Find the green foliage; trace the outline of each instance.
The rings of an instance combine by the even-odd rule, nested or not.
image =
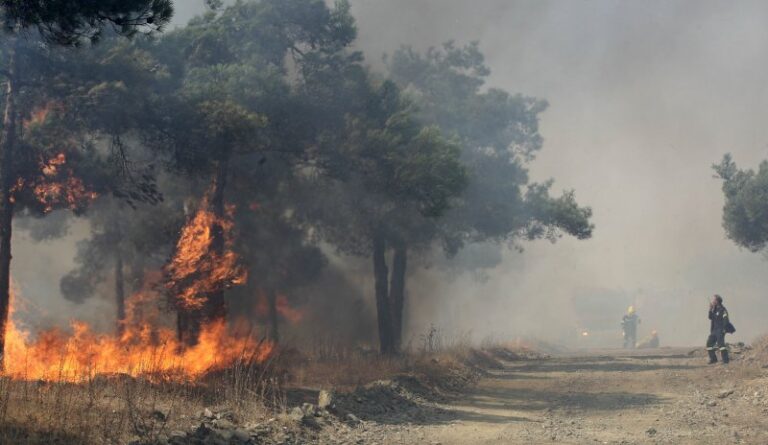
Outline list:
[[[553,241],[563,232],[582,239],[590,237],[593,227],[590,221],[591,209],[577,206],[572,190],[555,199],[548,194],[553,182],[530,183],[526,164],[533,160],[543,141],[538,127],[539,115],[548,107],[546,102],[535,98],[513,95],[497,88],[481,89],[490,73],[476,42],[460,48],[449,42],[438,49],[432,48],[421,54],[408,47],[400,48],[388,61],[390,74],[420,107],[419,117],[424,121],[438,126],[445,134],[454,135],[471,178],[460,205],[450,211],[440,224],[445,249],[453,255],[467,242],[512,241],[520,237],[531,239],[545,237]]]
[[[366,69],[361,54],[350,48],[358,32],[347,0],[329,7],[324,0],[241,0],[226,8],[219,0],[207,1],[208,12],[158,39],[138,39],[128,42],[104,31],[113,23],[119,35],[160,28],[170,15],[170,3],[159,0],[101,2],[103,17],[93,18],[96,3],[61,0],[30,9],[5,9],[7,23],[38,28],[44,41],[70,45],[105,37],[86,54],[52,49],[49,45],[21,45],[27,78],[44,86],[24,89],[20,101],[24,116],[49,103],[62,104],[46,120],[25,129],[23,143],[28,159],[19,158],[19,168],[39,169],[39,159],[66,144],[78,177],[97,186],[102,197],[89,209],[93,235],[79,246],[75,269],[60,283],[64,294],[77,302],[88,296],[120,266],[136,281],[147,267],[159,268],[195,202],[212,183],[215,211],[234,208],[236,250],[249,269],[249,283],[228,294],[249,310],[254,297],[266,290],[277,290],[292,300],[301,298],[301,289],[318,280],[327,263],[318,241],[322,240],[351,255],[369,255],[378,248],[378,263],[385,263],[388,250],[395,250],[391,278],[384,266],[376,273],[377,297],[392,300],[393,331],[401,327],[408,253],[417,249],[425,252],[441,243],[450,254],[470,243],[500,244],[521,239],[556,239],[564,233],[583,239],[592,236],[591,209],[579,206],[572,191],[551,197],[552,181],[531,182],[527,167],[543,144],[538,118],[547,106],[545,101],[483,86],[490,72],[476,43],[461,48],[450,43],[422,54],[404,47],[388,61],[390,80],[381,80]],[[154,165],[166,168],[159,174],[166,200],[159,199]],[[147,7],[140,17],[131,14],[136,3]],[[78,14],[63,7],[81,4]]]
[[[399,205],[413,204],[423,216],[438,217],[449,208],[451,201],[467,184],[466,173],[459,160],[459,147],[444,138],[436,127],[421,127],[414,118],[408,104],[400,100],[398,89],[392,83],[384,83],[373,95],[369,104],[369,119],[359,118],[350,122],[344,155],[351,157],[355,164],[353,168],[360,176],[364,185],[371,193],[386,197]]]
[[[713,165],[717,177],[723,181],[722,189],[725,196],[725,202],[723,210],[723,226],[728,237],[738,245],[746,248],[754,252],[765,249],[768,239],[768,161],[761,162],[757,171],[749,169],[743,171],[737,167],[730,154],[726,154],[720,163]]]
[[[41,1],[19,0],[0,0],[0,11],[5,29],[9,31],[15,31],[19,28],[34,28],[48,41],[62,45],[77,45],[87,41],[96,41],[101,37],[107,27],[124,36],[132,36],[141,30],[152,31],[159,31],[170,21],[173,11],[172,0],[51,0]]]
[[[390,242],[405,242],[417,246],[429,245],[434,235],[432,220],[440,217],[456,204],[456,198],[466,186],[468,179],[466,171],[460,160],[460,152],[457,145],[444,137],[436,127],[423,127],[415,117],[412,105],[402,98],[399,88],[393,82],[384,82],[376,87],[368,77],[358,77],[354,71],[350,83],[361,81],[366,85],[353,88],[361,97],[349,103],[344,123],[334,135],[328,135],[327,145],[336,149],[322,152],[319,165],[323,174],[311,179],[308,204],[300,210],[302,219],[323,238],[348,254],[368,255],[371,251],[374,234],[382,235]]]

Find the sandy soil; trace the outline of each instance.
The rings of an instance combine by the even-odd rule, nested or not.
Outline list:
[[[440,407],[445,410],[442,415],[412,423],[366,421],[353,435],[335,438],[334,443],[385,444],[430,444],[437,445],[561,443],[574,444],[728,444],[735,443],[768,444],[768,369],[736,361],[727,366],[705,364],[706,358],[689,356],[690,348],[627,352],[614,350],[592,351],[536,361],[505,363],[505,369],[494,371],[463,395]]]

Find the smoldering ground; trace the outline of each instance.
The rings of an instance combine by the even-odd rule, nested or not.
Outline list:
[[[738,330],[734,340],[749,340],[764,329],[763,314],[768,310],[766,262],[760,256],[739,249],[726,239],[721,224],[722,194],[709,166],[729,151],[740,164],[753,166],[768,156],[768,128],[763,124],[768,98],[763,79],[768,51],[768,5],[762,2],[662,1],[640,2],[535,2],[435,0],[357,0],[350,2],[359,26],[358,44],[375,70],[383,67],[380,56],[406,44],[421,49],[452,39],[460,43],[477,40],[493,73],[488,84],[548,100],[551,106],[542,116],[543,148],[531,166],[535,179],[558,178],[554,189],[576,189],[579,199],[593,208],[596,230],[592,239],[585,242],[564,238],[553,246],[545,241],[523,244],[525,251],[504,250],[497,266],[484,253],[471,250],[461,253],[455,261],[472,261],[475,255],[493,267],[455,277],[439,264],[416,272],[410,283],[411,306],[407,312],[409,337],[417,336],[433,324],[457,333],[472,331],[475,338],[529,336],[578,345],[581,330],[605,331],[599,345],[614,342],[622,310],[634,303],[643,319],[641,330],[659,329],[663,344],[699,344],[708,326],[704,313],[707,296],[716,292],[724,295]],[[42,244],[21,238],[14,248],[13,274],[25,297],[59,321],[99,313],[107,301],[95,299],[86,305],[72,305],[58,296],[58,279],[70,268],[76,239],[88,233],[83,223],[74,225],[68,238]],[[177,1],[177,22],[203,10],[201,1]],[[363,297],[372,301],[371,287],[360,283]],[[41,264],[47,265],[45,275],[36,272]]]

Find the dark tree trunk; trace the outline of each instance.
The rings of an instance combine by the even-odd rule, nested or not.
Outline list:
[[[211,249],[218,257],[222,257],[225,249],[225,244],[224,229],[218,222],[225,218],[225,206],[224,193],[228,170],[228,159],[220,160],[216,169],[211,199],[211,210],[216,217],[217,221],[212,229],[213,236]],[[205,317],[207,321],[222,320],[226,318],[227,309],[223,289],[209,295],[207,301]]]
[[[125,295],[123,261],[122,253],[119,246],[116,248],[115,269],[115,291],[117,319],[116,321],[118,337],[124,333],[126,320]]]
[[[270,338],[273,342],[278,343],[279,341],[279,318],[277,308],[277,293],[272,289],[267,289],[267,297],[269,314],[270,330]]]
[[[14,206],[12,194],[12,189],[15,181],[14,174],[14,153],[17,135],[16,82],[16,64],[15,42],[11,42],[11,48],[9,68],[6,86],[6,100],[3,118],[2,140],[0,144],[0,370],[4,367],[5,337],[9,313],[10,299],[10,279],[12,224]]]
[[[392,325],[393,343],[392,347],[395,352],[400,351],[402,344],[402,335],[403,315],[405,296],[405,288],[407,261],[407,246],[403,243],[395,245],[390,288],[390,301],[392,313]]]
[[[388,288],[388,278],[389,273],[386,263],[386,243],[382,234],[375,234],[373,241],[373,263],[375,283],[375,290],[380,348],[381,354],[390,354],[394,353],[392,333],[391,314],[391,306],[389,301]]]
[[[198,310],[179,310],[177,313],[177,335],[180,345],[185,346],[193,346],[197,344],[200,331],[201,321],[201,312]]]

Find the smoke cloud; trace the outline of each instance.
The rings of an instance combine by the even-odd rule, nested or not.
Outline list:
[[[620,345],[619,321],[627,306],[634,303],[642,320],[640,338],[657,328],[663,345],[702,344],[709,328],[705,313],[708,297],[715,293],[723,295],[738,331],[732,341],[748,341],[765,330],[764,314],[768,311],[768,266],[762,256],[743,251],[727,240],[721,226],[722,194],[709,166],[730,151],[741,166],[754,166],[768,155],[768,92],[764,78],[768,62],[768,4],[754,0],[733,4],[711,1],[584,2],[481,0],[351,0],[359,28],[358,46],[375,69],[382,69],[381,56],[407,44],[422,50],[451,39],[461,43],[478,40],[492,70],[489,85],[549,100],[550,106],[541,120],[545,146],[531,166],[534,179],[556,178],[555,189],[575,189],[579,202],[593,207],[596,229],[593,238],[584,242],[565,238],[553,245],[545,241],[524,244],[524,253],[506,249],[497,268],[451,278],[441,266],[421,270],[410,280],[407,338],[415,339],[432,324],[455,334],[472,331],[474,338],[529,336],[575,346]],[[101,300],[77,307],[59,296],[58,281],[72,266],[75,242],[88,234],[86,222],[73,223],[70,236],[41,244],[20,236],[14,247],[13,276],[32,305],[45,308],[50,320],[60,322],[105,310]],[[202,1],[177,0],[176,25],[205,10]],[[472,250],[461,253],[455,261],[472,261]],[[372,301],[370,285],[362,288]],[[594,335],[582,338],[585,329]]]
[[[722,194],[709,166],[730,151],[741,165],[754,165],[768,157],[768,129],[764,123],[768,99],[764,78],[768,48],[768,5],[762,2],[721,3],[712,1],[582,2],[484,0],[470,3],[458,0],[387,1],[359,0],[351,2],[360,28],[359,45],[372,61],[404,44],[423,49],[453,38],[456,42],[478,41],[492,71],[490,85],[547,99],[551,106],[543,115],[544,148],[531,168],[535,179],[556,178],[555,188],[575,189],[580,202],[593,206],[596,230],[591,241],[562,240],[553,246],[543,241],[525,245],[525,253],[505,252],[504,262],[481,283],[468,277],[448,282],[437,279],[411,289],[416,305],[411,328],[433,323],[498,336],[530,335],[577,344],[619,344],[619,321],[627,305],[635,304],[642,319],[640,337],[656,328],[664,344],[700,344],[708,333],[707,298],[716,292],[724,296],[738,330],[733,339],[748,341],[764,331],[768,266],[761,256],[743,251],[726,239],[721,224]],[[582,329],[604,330],[603,335],[587,340],[577,337]]]

